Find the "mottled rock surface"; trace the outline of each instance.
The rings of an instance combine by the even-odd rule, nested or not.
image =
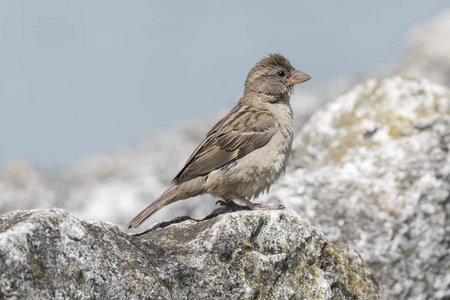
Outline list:
[[[329,104],[314,114],[298,135],[292,160],[296,167],[289,171],[281,184],[271,194],[285,205],[297,211],[300,215],[325,232],[330,239],[355,246],[365,261],[376,273],[388,299],[449,299],[450,291],[450,93],[447,88],[422,80],[393,77],[388,79],[367,81]]]
[[[202,221],[184,218],[137,236],[127,235],[114,225],[109,223],[81,221],[62,209],[18,211],[0,217],[0,298],[33,299],[68,298],[139,299],[212,299],[216,298],[243,299],[382,299],[374,273],[364,265],[359,254],[350,246],[332,243],[318,230],[300,219],[296,213],[290,210],[264,211],[242,211],[213,215]]]

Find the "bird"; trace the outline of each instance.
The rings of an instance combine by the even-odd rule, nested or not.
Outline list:
[[[157,211],[168,204],[207,193],[222,199],[217,202],[225,206],[234,206],[238,205],[232,200],[238,200],[251,210],[276,209],[272,207],[263,207],[248,200],[269,190],[272,184],[276,182],[285,171],[293,140],[293,112],[290,105],[290,97],[294,91],[294,86],[312,78],[308,75],[295,69],[285,57],[278,53],[272,53],[258,61],[248,74],[245,82],[243,95],[233,109],[213,126],[204,139],[188,159],[181,171],[175,176],[170,187],[158,198],[128,223],[128,228],[136,228]]]

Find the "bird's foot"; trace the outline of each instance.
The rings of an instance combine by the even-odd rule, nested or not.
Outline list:
[[[246,197],[234,197],[237,199],[242,202],[251,210],[274,210],[283,209],[286,208],[282,205],[276,206],[261,206],[261,205],[257,203],[253,203],[245,198]]]
[[[216,202],[216,206],[218,203],[219,205],[231,208],[247,208],[247,206],[243,206],[236,203],[233,200],[229,199],[225,199],[223,200],[219,200]]]

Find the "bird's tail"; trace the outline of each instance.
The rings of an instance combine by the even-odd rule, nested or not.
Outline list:
[[[163,207],[176,201],[196,196],[202,193],[202,191],[196,182],[189,181],[178,185],[173,185],[168,189],[157,199],[135,217],[128,223],[127,228],[135,228],[139,227],[142,223],[152,215]]]

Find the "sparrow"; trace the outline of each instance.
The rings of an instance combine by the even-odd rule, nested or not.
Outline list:
[[[286,58],[279,54],[270,54],[258,62],[249,72],[245,82],[244,92],[237,105],[208,132],[206,137],[194,151],[178,174],[174,178],[170,187],[157,199],[129,222],[128,228],[137,228],[149,217],[163,207],[176,201],[207,193],[222,198],[218,203],[228,206],[238,205],[232,200],[238,200],[252,210],[269,209],[276,209],[272,207],[263,207],[248,200],[268,191],[272,184],[276,182],[285,171],[293,140],[293,114],[290,104],[290,97],[294,90],[294,85],[304,82],[310,79],[309,75],[296,70]]]

